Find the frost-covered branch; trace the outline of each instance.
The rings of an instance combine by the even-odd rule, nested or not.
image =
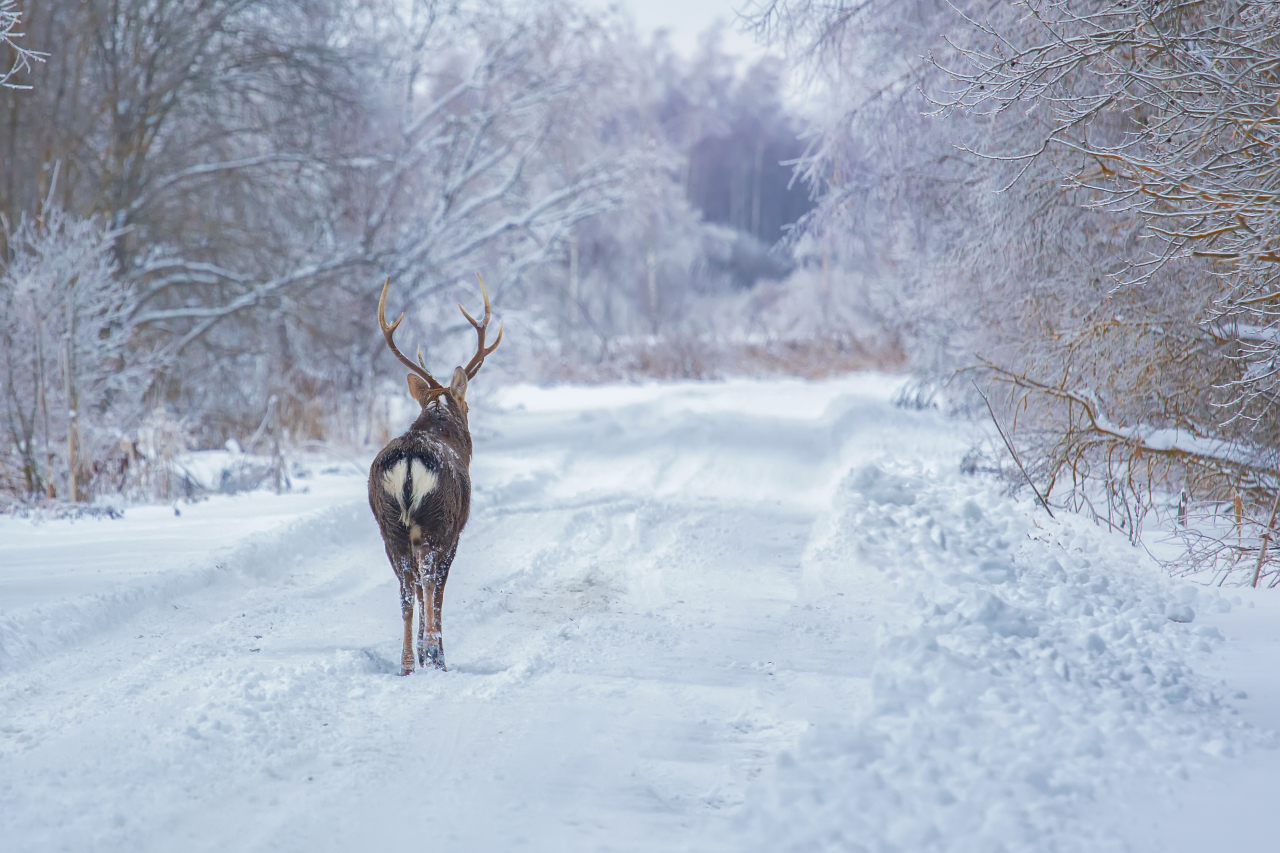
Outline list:
[[[1274,162],[1280,143],[1280,9],[1274,3],[1249,0],[1237,3],[1180,2],[1156,4],[1098,0],[1084,4],[1059,0],[1030,0],[1015,5],[1026,17],[968,17],[978,38],[959,48],[960,60],[944,69],[961,87],[936,99],[944,109],[970,111],[995,116],[1037,104],[1042,143],[1013,157],[1040,157],[1048,144],[1059,147],[1065,178],[1090,192],[1096,208],[1138,215],[1148,225],[1146,250],[1132,259],[1129,278],[1137,283],[1150,282],[1174,261],[1203,259],[1204,285],[1211,292],[1216,316],[1250,327],[1269,328],[1280,322],[1276,293],[1280,288],[1280,198]],[[1280,388],[1273,372],[1249,369],[1236,382],[1235,406],[1241,413]],[[1252,338],[1240,355],[1250,366],[1275,362],[1280,353],[1268,335]]]
[[[15,0],[0,0],[0,48],[6,48],[9,55],[8,67],[0,66],[0,86],[8,88],[30,88],[26,85],[14,81],[32,70],[32,63],[45,62],[46,54],[25,48],[17,41],[25,35],[21,30],[21,12]]]

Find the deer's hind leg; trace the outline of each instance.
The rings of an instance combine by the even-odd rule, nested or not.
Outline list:
[[[428,665],[441,670],[446,670],[443,652],[442,643],[439,605],[443,591],[443,581],[440,574],[440,568],[447,561],[447,556],[433,550],[426,550],[419,564],[419,569],[423,587],[424,607],[423,619],[426,624],[426,644],[420,659],[424,667]]]
[[[447,672],[442,641],[442,607],[445,585],[456,550],[456,545],[446,553],[438,555],[434,564],[429,588],[431,599],[429,603],[428,624],[429,635],[434,639],[434,655],[431,659],[434,666]]]
[[[401,669],[400,675],[408,675],[414,671],[414,660],[412,640],[412,630],[414,610],[414,590],[419,586],[416,572],[407,566],[403,566],[397,572],[400,583],[401,606],[403,622],[403,639]]]

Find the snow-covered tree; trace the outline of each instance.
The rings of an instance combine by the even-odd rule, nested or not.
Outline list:
[[[90,0],[75,4],[32,4],[28,29],[50,61],[33,68],[31,90],[0,90],[0,219],[33,222],[47,203],[111,229],[116,276],[127,292],[128,363],[152,369],[116,417],[122,429],[158,406],[186,427],[195,446],[216,446],[254,430],[275,397],[274,421],[295,438],[367,437],[387,358],[372,321],[378,285],[390,275],[428,359],[445,363],[468,347],[454,301],[474,298],[474,272],[482,271],[510,331],[504,363],[529,376],[612,356],[655,337],[701,334],[717,311],[708,299],[735,299],[757,279],[785,274],[788,263],[768,253],[794,203],[805,207],[805,189],[787,188],[784,168],[792,125],[781,103],[778,73],[766,63],[742,74],[711,38],[700,55],[686,62],[661,41],[642,40],[620,12],[587,11],[572,2],[530,4],[324,0]],[[9,232],[0,230],[0,256],[16,256]]]
[[[19,470],[22,492],[52,496],[60,492],[73,501],[88,497],[94,475],[102,472],[103,448],[119,442],[119,433],[113,430],[136,372],[128,362],[130,292],[118,277],[114,253],[116,235],[95,219],[79,219],[51,206],[40,219],[25,220],[9,238],[12,256],[0,276],[0,346],[3,350],[3,411],[6,433],[6,462]]]
[[[1135,534],[1145,513],[1181,490],[1212,502],[1238,500],[1265,517],[1278,484],[1273,474],[1280,441],[1271,408],[1275,395],[1275,221],[1271,167],[1277,96],[1275,6],[1268,3],[1039,2],[902,4],[798,1],[769,4],[757,22],[806,47],[814,67],[827,77],[834,110],[816,129],[808,176],[829,183],[825,211],[840,209],[846,175],[867,176],[880,226],[893,236],[891,301],[936,344],[924,367],[940,378],[985,375],[1008,388],[1006,416],[1042,488]]]
[[[1259,531],[1273,526],[1280,438],[1275,415],[1280,357],[1280,259],[1274,248],[1280,235],[1273,161],[1278,145],[1276,106],[1280,101],[1280,12],[1273,3],[1227,0],[1210,3],[1041,2],[1028,0],[1004,15],[971,20],[974,34],[948,72],[960,86],[941,103],[998,120],[1009,114],[1034,116],[1019,141],[987,152],[1026,163],[1052,161],[1062,184],[1084,200],[1102,222],[1129,221],[1140,241],[1119,251],[1107,307],[1069,328],[1057,348],[1074,362],[1103,364],[1101,371],[1054,372],[1003,365],[997,374],[1033,397],[1048,398],[1071,413],[1051,448],[1054,474],[1087,470],[1120,496],[1109,502],[1132,515],[1153,503],[1152,488],[1183,487],[1192,497],[1253,507]]]

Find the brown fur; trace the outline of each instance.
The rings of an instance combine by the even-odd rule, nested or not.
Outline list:
[[[414,599],[419,605],[417,664],[445,669],[441,625],[441,610],[445,585],[461,533],[468,520],[470,499],[469,463],[472,453],[465,396],[467,380],[465,372],[459,367],[447,392],[433,399],[424,393],[427,385],[410,374],[410,390],[423,406],[421,414],[406,433],[388,443],[371,466],[368,488],[370,506],[380,528],[388,557],[399,580],[404,630],[401,675],[414,671],[412,632]],[[411,470],[414,458],[435,478],[435,486],[411,512],[412,472],[404,482],[400,501],[386,491],[385,477],[402,460]]]

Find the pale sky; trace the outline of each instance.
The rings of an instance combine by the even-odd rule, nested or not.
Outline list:
[[[763,55],[766,51],[756,43],[752,36],[739,33],[736,27],[736,11],[749,7],[751,0],[622,0],[618,4],[633,16],[641,33],[647,38],[655,29],[664,28],[669,30],[671,44],[682,53],[690,56],[696,48],[698,36],[719,19],[729,24],[722,43],[727,51],[751,59]],[[607,0],[594,0],[594,4],[602,7],[614,4]]]

